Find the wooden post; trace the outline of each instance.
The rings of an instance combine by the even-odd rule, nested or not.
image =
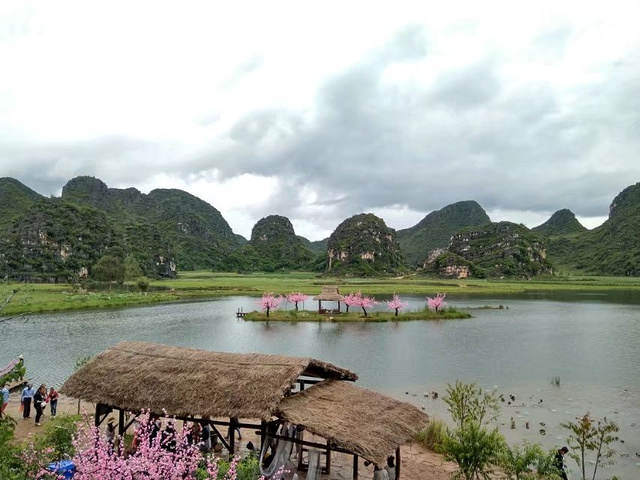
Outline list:
[[[357,480],[358,479],[358,475],[359,459],[358,455],[354,455],[353,458],[353,480]]]
[[[319,303],[318,309],[318,313],[321,313],[321,300],[318,300],[318,305]]]
[[[338,313],[340,313],[341,309],[341,303],[342,302],[338,301]]]
[[[326,459],[326,474],[330,476],[331,470],[331,451],[330,444],[329,440],[327,440]]]
[[[266,437],[266,421],[262,419],[261,423],[260,432],[261,441],[260,439],[260,452],[262,452],[264,445]]]
[[[234,418],[230,418],[230,423],[228,433],[229,431],[229,452],[232,457],[235,453],[235,427],[236,423]]]
[[[100,423],[100,417],[101,407],[100,409],[101,404],[97,403],[99,404],[96,404],[95,414],[94,421],[94,425],[95,427],[99,427]]]
[[[396,452],[396,480],[400,480],[401,462],[401,452],[400,447],[397,447]]]
[[[118,430],[118,435],[120,436],[124,436],[125,432],[125,413],[123,409],[121,409],[123,408],[119,409]]]

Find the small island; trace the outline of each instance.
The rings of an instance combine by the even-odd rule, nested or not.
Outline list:
[[[269,318],[264,312],[255,311],[245,313],[242,318],[248,321],[298,322],[376,322],[432,320],[465,319],[472,318],[470,313],[448,308],[437,312],[426,309],[418,311],[399,313],[397,317],[393,312],[373,312],[365,316],[362,312],[320,313],[316,311],[298,310],[279,310],[270,312]]]
[[[237,316],[249,321],[297,322],[301,321],[314,322],[377,322],[400,321],[429,320],[464,319],[473,317],[467,312],[463,312],[447,306],[445,300],[445,294],[438,294],[433,297],[426,297],[426,307],[417,311],[405,312],[400,312],[409,305],[394,294],[392,300],[384,302],[389,310],[388,312],[379,311],[370,313],[366,310],[378,303],[375,298],[364,295],[360,292],[352,293],[344,296],[339,293],[337,286],[325,286],[320,294],[312,299],[318,302],[318,311],[298,310],[299,303],[303,302],[309,297],[301,292],[294,292],[284,297],[265,292],[260,302],[262,312],[257,311],[249,312],[238,311]],[[295,310],[276,310],[284,300],[294,305]],[[323,308],[322,301],[334,302],[338,305],[336,309]],[[349,312],[349,307],[359,310]],[[346,308],[346,312],[341,309],[342,303]]]

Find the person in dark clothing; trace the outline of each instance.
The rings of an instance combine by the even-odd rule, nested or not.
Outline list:
[[[176,431],[174,426],[172,422],[169,422],[162,433],[161,445],[169,452],[175,453],[177,448],[176,435]]]
[[[242,441],[242,437],[240,429],[237,425],[239,422],[239,418],[237,417],[232,417],[231,420],[227,433],[226,438],[228,440],[233,433],[234,436],[236,431],[238,434],[238,438]]]
[[[564,459],[564,455],[569,452],[568,447],[564,446],[558,450],[555,456],[555,465],[562,480],[568,480],[567,474],[565,470]]]
[[[40,420],[44,411],[46,404],[45,400],[47,396],[46,387],[43,383],[38,389],[33,397],[34,405],[36,411],[35,424],[36,426],[40,426]]]

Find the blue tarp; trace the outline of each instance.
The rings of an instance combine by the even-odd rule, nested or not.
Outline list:
[[[63,461],[52,463],[48,465],[48,470],[59,475],[62,475],[64,479],[72,479],[75,473],[76,468],[74,463],[70,460],[63,460]]]

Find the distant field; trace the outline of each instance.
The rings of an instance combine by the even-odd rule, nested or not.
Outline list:
[[[436,293],[475,295],[502,295],[554,291],[640,291],[640,277],[609,277],[575,276],[542,277],[527,281],[491,279],[483,280],[448,280],[421,277],[416,275],[394,278],[341,278],[323,277],[313,273],[295,273],[279,274],[275,273],[249,274],[215,273],[206,271],[182,272],[177,279],[152,281],[148,292],[140,293],[133,284],[118,289],[81,293],[75,292],[72,285],[30,284],[0,283],[0,307],[15,288],[20,290],[2,311],[3,316],[13,316],[23,314],[99,308],[110,308],[234,295],[260,296],[265,291],[281,294],[297,291],[312,295],[320,292],[322,285],[338,284],[342,292],[360,291],[369,295],[411,294],[432,295]]]

